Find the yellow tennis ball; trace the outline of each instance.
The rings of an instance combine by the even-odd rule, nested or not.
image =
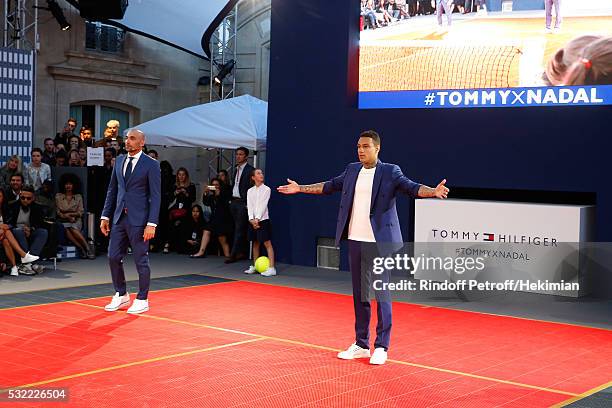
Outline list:
[[[262,257],[257,258],[255,262],[255,267],[256,271],[260,273],[264,272],[268,269],[270,265],[270,261],[268,257],[264,256],[260,256]]]

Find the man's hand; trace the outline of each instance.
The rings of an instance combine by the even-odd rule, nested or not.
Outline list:
[[[446,199],[450,190],[445,186],[446,180],[447,179],[443,179],[436,187],[434,190],[434,196],[441,199]]]
[[[108,236],[108,235],[110,231],[109,220],[103,219],[100,222],[100,229],[104,236]]]
[[[300,187],[298,183],[290,179],[287,179],[288,184],[283,186],[278,186],[277,191],[283,194],[295,194],[299,192],[300,192]]]
[[[155,231],[156,227],[152,226],[146,226],[144,230],[144,234],[143,235],[144,241],[147,241],[155,237]]]

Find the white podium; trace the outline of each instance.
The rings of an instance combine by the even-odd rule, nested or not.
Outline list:
[[[594,240],[595,216],[595,206],[589,206],[451,199],[445,200],[415,200],[415,257],[419,255],[449,257],[468,256],[472,257],[483,256],[485,270],[468,272],[460,276],[442,271],[417,271],[414,276],[418,279],[443,280],[471,279],[501,282],[508,280],[534,283],[534,285],[522,285],[517,289],[521,291],[577,297],[586,294],[585,278],[586,260],[584,245]],[[568,290],[568,285],[559,291],[558,285],[537,285],[538,282],[547,283],[572,283],[580,288]]]

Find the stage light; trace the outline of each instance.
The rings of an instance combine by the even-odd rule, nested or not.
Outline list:
[[[232,59],[228,61],[228,62],[221,66],[221,68],[217,75],[214,77],[214,81],[218,84],[221,84],[223,80],[233,69],[235,65],[235,61]]]
[[[66,19],[64,13],[59,5],[56,0],[47,0],[48,9],[59,24],[62,31],[65,31],[71,28],[71,26]]]

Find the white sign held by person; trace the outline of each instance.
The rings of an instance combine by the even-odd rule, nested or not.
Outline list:
[[[104,164],[104,148],[101,147],[97,148],[87,147],[87,163],[88,167],[93,166],[103,166]]]

